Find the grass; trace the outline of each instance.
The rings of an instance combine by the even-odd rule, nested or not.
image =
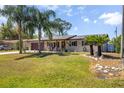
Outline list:
[[[95,77],[89,70],[89,68],[90,64],[89,59],[83,57],[78,54],[80,53],[74,53],[56,54],[44,53],[40,55],[38,54],[20,54],[4,55],[0,55],[0,87],[10,87],[8,88],[19,87],[28,88],[35,87],[39,88],[50,87],[62,87],[66,88],[69,87],[74,88],[74,87],[78,88],[89,87],[124,87],[124,80],[101,80]]]

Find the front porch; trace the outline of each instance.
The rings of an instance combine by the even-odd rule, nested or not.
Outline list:
[[[41,41],[40,48],[42,51],[66,51],[67,43],[66,42],[68,41],[64,40],[54,40],[52,41]],[[38,49],[38,42],[36,41],[32,42],[25,42],[24,46],[25,45],[27,47],[26,50],[28,49],[29,50],[33,50],[37,51]]]

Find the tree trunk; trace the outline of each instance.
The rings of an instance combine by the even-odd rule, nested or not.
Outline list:
[[[21,27],[21,23],[22,22],[18,23],[18,29],[19,35],[18,33],[19,37],[19,54],[22,54],[23,46],[22,36]]]
[[[41,52],[41,28],[39,26],[38,31],[38,48],[40,54]]]
[[[94,55],[93,49],[93,45],[90,45],[90,55]]]
[[[98,45],[98,56],[99,58],[102,54],[101,51],[101,47],[102,46]]]

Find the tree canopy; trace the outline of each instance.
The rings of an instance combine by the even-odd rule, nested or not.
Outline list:
[[[33,37],[36,32],[37,29],[38,31],[39,48],[39,52],[40,50],[40,44],[42,36],[42,32],[44,32],[47,37],[48,35],[49,39],[52,39],[53,33],[55,33],[57,32],[62,35],[66,32],[67,34],[67,29],[68,31],[71,27],[71,23],[68,22],[59,18],[54,18],[56,17],[56,13],[52,10],[41,11],[37,8],[34,6],[18,5],[5,5],[3,9],[0,9],[0,15],[5,16],[7,18],[7,22],[11,24],[12,24],[12,26],[6,25],[2,25],[0,35],[4,40],[7,36],[8,39],[16,39],[14,38],[12,38],[13,34],[16,35],[19,40],[19,47],[20,53],[22,53],[23,45],[23,39],[26,38],[33,38]],[[16,28],[13,30],[11,29]],[[17,32],[14,32],[15,31]]]

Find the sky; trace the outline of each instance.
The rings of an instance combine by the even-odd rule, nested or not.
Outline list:
[[[71,35],[80,35],[97,34],[108,34],[110,38],[112,38],[116,36],[115,34],[115,30],[117,26],[117,30],[119,36],[121,34],[122,22],[122,7],[119,5],[95,5],[97,6],[93,5],[56,5],[52,6],[48,5],[47,6],[43,5],[35,6],[38,8],[42,11],[47,9],[54,10],[56,13],[56,17],[59,18],[60,18],[69,22],[73,25],[72,26],[70,30],[68,30],[68,34]],[[6,18],[2,17],[0,17],[0,23],[5,22],[6,20]],[[0,8],[2,8],[4,7],[0,5]]]

